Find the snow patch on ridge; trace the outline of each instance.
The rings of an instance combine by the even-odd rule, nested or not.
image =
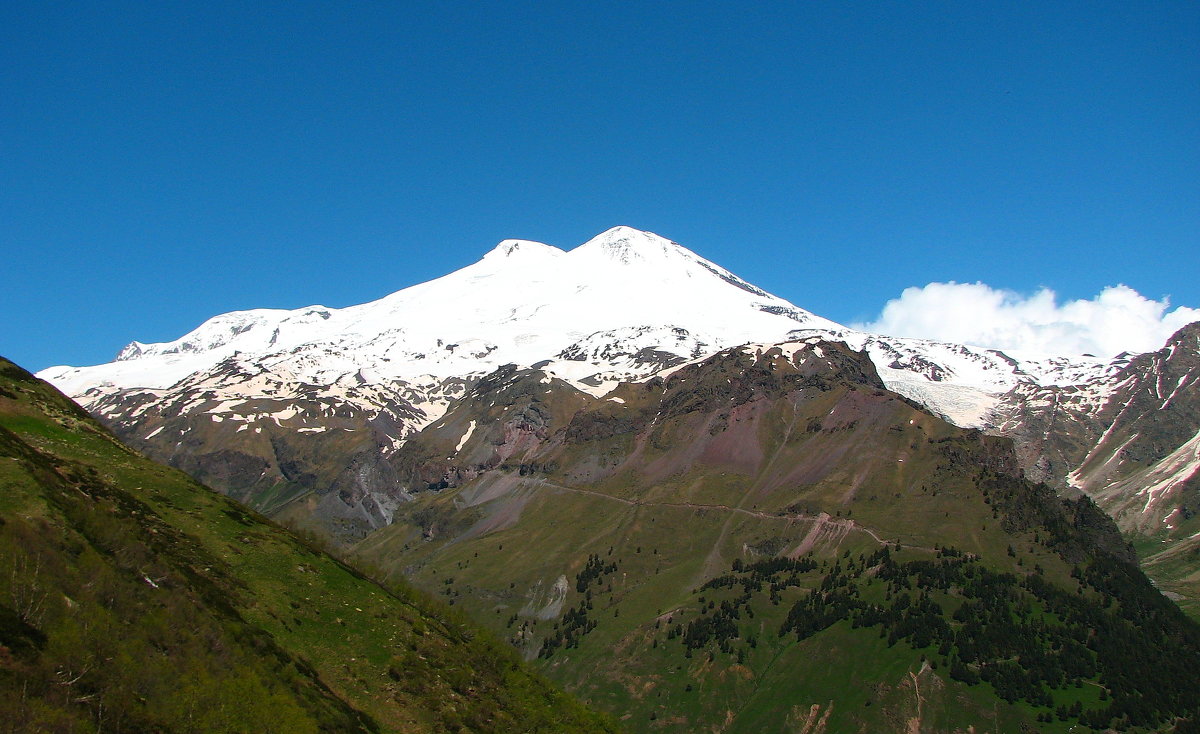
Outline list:
[[[460,451],[470,438],[474,432],[476,427],[476,421],[471,420],[467,429],[462,436],[455,447],[454,452],[456,454]]]

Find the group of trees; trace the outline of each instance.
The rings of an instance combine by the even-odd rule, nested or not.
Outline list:
[[[538,656],[542,658],[550,658],[559,648],[568,649],[578,646],[580,638],[596,628],[597,622],[588,615],[593,609],[591,585],[603,586],[605,577],[616,572],[618,565],[614,562],[603,562],[598,554],[590,554],[582,570],[576,575],[575,590],[584,596],[578,604],[567,611],[559,622],[555,624],[553,630],[543,641]]]
[[[992,569],[975,556],[950,548],[940,549],[936,558],[900,562],[886,545],[870,555],[847,556],[819,568],[813,559],[777,559],[751,564],[735,563],[732,572],[708,581],[702,591],[738,591],[724,600],[702,598],[698,617],[669,627],[667,638],[680,640],[689,653],[711,646],[725,653],[744,650],[736,642],[750,640],[743,621],[783,589],[793,587],[810,589],[791,604],[778,633],[801,642],[842,621],[854,628],[877,628],[889,646],[903,642],[946,670],[950,678],[968,685],[989,684],[1001,699],[1045,708],[1042,714],[1098,728],[1113,726],[1155,727],[1200,717],[1200,665],[1200,629],[1122,562],[1104,555],[1076,568],[1077,587],[1068,589],[1037,572],[1022,576]],[[1085,685],[1100,687],[1099,706],[1084,707],[1082,694],[1067,692]]]

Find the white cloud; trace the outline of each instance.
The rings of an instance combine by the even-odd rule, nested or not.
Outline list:
[[[1200,320],[1200,309],[1185,307],[1170,309],[1168,300],[1152,301],[1124,284],[1106,288],[1090,300],[1076,300],[1058,304],[1055,292],[1044,288],[1030,295],[992,288],[984,283],[964,284],[953,282],[906,288],[899,298],[889,301],[875,321],[854,327],[871,332],[932,339],[1014,351],[1064,355],[1089,353],[1108,357],[1124,351],[1145,352],[1159,349],[1173,332],[1191,322]]]

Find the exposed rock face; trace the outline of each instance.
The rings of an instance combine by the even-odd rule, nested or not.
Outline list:
[[[1195,532],[1190,524],[1189,506],[1196,504],[1195,476],[1200,467],[1200,324],[1192,324],[1176,333],[1160,351],[1135,356],[1099,385],[1039,388],[1023,385],[1005,398],[1005,407],[997,412],[997,432],[1014,437],[1028,475],[1064,488],[1073,488],[1091,494],[1128,531],[1145,535],[1177,537]]]
[[[392,506],[409,498],[388,459],[425,413],[417,405],[450,399],[448,395],[461,392],[469,381],[455,380],[422,389],[401,383],[386,385],[343,384],[321,387],[278,378],[233,358],[224,362],[216,375],[184,381],[168,390],[131,389],[105,393],[88,406],[124,441],[154,459],[180,468],[203,482],[263,512],[306,521],[308,512],[318,510],[317,524],[334,529],[322,516],[337,516],[335,537],[340,541],[353,541],[390,522]],[[295,503],[310,496],[313,504]]]

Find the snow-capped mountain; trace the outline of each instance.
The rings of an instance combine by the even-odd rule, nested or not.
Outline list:
[[[1090,380],[1110,367],[1097,359],[1018,360],[994,350],[860,333],[819,317],[754,286],[675,243],[648,232],[617,226],[569,252],[531,241],[505,240],[472,266],[366,304],[340,309],[315,306],[294,310],[251,310],[218,315],[175,341],[157,344],[130,343],[112,363],[83,368],[51,367],[40,375],[90,407],[117,391],[136,388],[154,390],[211,388],[235,398],[277,396],[288,386],[317,385],[342,393],[363,385],[405,384],[430,421],[444,405],[434,387],[446,379],[478,376],[504,364],[537,365],[595,395],[605,392],[621,380],[645,378],[662,367],[747,342],[774,342],[810,335],[840,340],[871,354],[889,386],[964,425],[981,425],[999,396],[1021,383],[1064,384]]]
[[[554,358],[569,377],[579,379],[613,369],[642,348],[662,346],[677,354],[712,351],[759,336],[783,336],[798,327],[829,328],[836,326],[740,280],[731,273],[656,235],[619,226],[568,252],[536,242],[505,240],[473,265],[433,281],[408,288],[371,303],[337,310],[318,306],[289,311],[256,309],[217,316],[176,341],[163,344],[130,343],[113,363],[83,370],[47,369],[58,385],[75,395],[106,381],[121,387],[164,388],[237,354],[273,369],[287,369],[295,378],[314,384],[332,384],[363,371],[368,382],[427,374],[439,378],[487,371],[503,363],[527,364]]]
[[[721,267],[658,235],[618,226],[569,251],[526,240],[504,240],[474,265],[368,303],[339,309],[316,306],[293,310],[250,310],[218,315],[175,341],[157,344],[130,343],[112,363],[88,367],[54,367],[39,373],[111,425],[126,440],[267,511],[276,511],[311,493],[327,515],[378,528],[410,488],[399,486],[390,458],[410,435],[437,420],[484,376],[506,365],[541,370],[545,383],[603,398],[622,382],[646,380],[665,370],[746,343],[769,344],[802,339],[842,342],[869,355],[886,386],[960,426],[988,429],[1015,437],[1028,472],[1065,488],[1069,473],[1080,469],[1120,394],[1131,359],[1022,355],[977,347],[863,333],[826,320],[750,284]],[[1090,426],[1063,439],[1068,445],[1046,448],[1044,437],[1064,423]]]

